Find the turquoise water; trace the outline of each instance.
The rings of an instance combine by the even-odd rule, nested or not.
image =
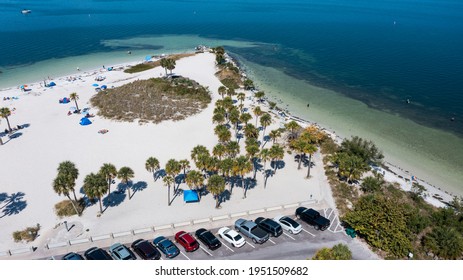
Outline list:
[[[267,0],[206,1],[202,0],[124,1],[102,0],[62,1],[54,0],[29,1],[10,1],[0,2],[0,88],[41,80],[45,77],[70,74],[77,68],[88,69],[114,63],[141,60],[147,55],[190,50],[198,44],[223,45],[234,55],[239,57],[254,70],[256,80],[260,80],[274,98],[285,97],[289,106],[316,121],[323,123],[346,135],[359,134],[379,141],[388,154],[400,156],[402,150],[410,152],[409,166],[425,162],[421,170],[431,167],[441,170],[441,177],[452,176],[453,182],[439,181],[454,185],[462,179],[463,151],[463,1],[449,0],[380,0],[376,1],[356,0],[291,0],[287,1]],[[280,78],[269,79],[270,72],[266,69],[276,69]],[[295,105],[311,103],[309,112]],[[24,16],[19,12],[24,8],[31,9],[32,13]],[[328,90],[319,94],[311,85]],[[419,156],[430,161],[418,160]],[[339,107],[338,100],[344,100]]]

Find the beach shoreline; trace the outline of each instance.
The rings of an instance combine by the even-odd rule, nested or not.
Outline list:
[[[106,74],[105,84],[117,86],[138,79],[163,76],[164,70],[159,67],[145,72],[129,75],[121,71],[131,63],[113,64],[114,72],[108,72],[102,68],[53,79],[59,85],[54,88],[41,88],[38,81],[27,86],[33,90],[28,93],[20,92],[19,86],[0,90],[0,99],[9,95],[18,95],[21,100],[12,100],[6,103],[18,109],[11,119],[13,123],[30,123],[30,127],[22,130],[23,135],[0,148],[5,150],[7,158],[16,158],[25,159],[27,164],[22,163],[23,167],[32,170],[39,164],[40,171],[31,174],[41,174],[42,178],[23,178],[20,164],[15,163],[1,171],[0,182],[4,184],[9,192],[23,191],[27,196],[29,192],[34,192],[30,204],[17,216],[21,221],[15,223],[15,215],[7,216],[0,220],[0,224],[4,224],[7,231],[17,230],[35,223],[40,215],[53,215],[52,204],[65,199],[52,192],[51,183],[58,162],[65,160],[73,160],[82,171],[77,185],[80,186],[84,175],[96,171],[103,162],[114,161],[118,166],[127,165],[135,167],[137,180],[148,184],[147,192],[154,196],[154,202],[140,194],[134,197],[138,204],[151,203],[158,206],[162,211],[169,211],[169,207],[165,206],[165,189],[160,181],[153,182],[148,173],[144,169],[143,162],[152,153],[163,151],[158,157],[163,164],[170,158],[188,158],[192,147],[198,144],[203,144],[210,148],[215,144],[216,139],[212,132],[211,118],[213,105],[218,96],[217,89],[221,84],[215,76],[215,58],[213,54],[205,53],[178,61],[176,72],[196,80],[203,85],[209,86],[213,96],[213,102],[204,111],[183,121],[166,121],[156,125],[148,124],[141,126],[136,123],[122,123],[95,117],[93,125],[86,130],[78,126],[76,116],[65,116],[67,110],[57,103],[58,99],[68,95],[73,91],[78,91],[81,96],[80,102],[86,104],[95,91],[91,85],[97,75]],[[218,210],[214,213],[228,213],[245,209],[250,210],[257,208],[301,201],[301,197],[311,197],[332,207],[334,203],[328,194],[321,190],[327,185],[322,166],[318,166],[314,173],[318,175],[308,181],[303,178],[303,170],[294,170],[296,164],[290,155],[285,155],[285,159],[290,167],[281,171],[281,177],[277,176],[267,191],[259,188],[248,193],[250,198],[246,200],[232,197],[232,203],[226,203],[224,209]],[[84,215],[74,219],[84,224],[82,231],[86,228],[91,230],[89,234],[102,234],[152,225],[173,222],[166,217],[157,217],[155,222],[150,219],[146,221],[133,221],[130,226],[124,223],[124,219],[143,216],[147,206],[141,208],[124,201],[119,208],[111,208],[99,218],[95,218],[98,210],[96,205],[86,209]],[[193,207],[192,213],[186,213],[175,218],[175,223],[194,218],[204,218],[213,207],[214,200],[209,196]],[[437,194],[447,201],[452,198],[433,186],[420,181],[428,190],[429,194],[427,201],[437,206],[444,206],[438,199],[432,198]],[[201,139],[201,143],[191,143],[185,139],[163,139],[162,135],[169,135],[173,131],[184,131],[190,134],[189,139]],[[391,171],[385,170],[386,179],[398,180],[404,190],[408,190],[405,178],[401,181],[398,167],[390,166]],[[64,220],[53,216],[42,223],[44,230],[49,230]],[[7,240],[0,240],[1,250],[24,246],[24,244],[12,243],[12,238]],[[297,185],[292,194],[277,188],[278,185]],[[288,120],[294,119],[303,124],[316,124],[293,116],[288,113]],[[115,154],[113,149],[132,152],[134,157],[127,158],[125,154]],[[205,135],[202,130],[194,131],[198,123],[204,123],[205,128],[210,135]],[[318,125],[323,130],[327,132],[338,142],[343,140],[338,135]],[[50,241],[46,239],[42,237],[32,244],[40,246]],[[109,128],[108,135],[96,135],[97,129]],[[246,106],[256,106],[251,95],[247,96]],[[36,184],[45,189],[43,192],[31,190]],[[33,200],[43,200],[48,205],[38,205]],[[175,205],[176,209],[186,209],[186,205]],[[26,115],[37,116],[33,123]],[[144,147],[142,152],[132,147]],[[28,155],[38,156],[40,160],[36,160]],[[72,136],[78,134],[77,143]],[[175,151],[166,147],[179,147]],[[20,102],[28,103],[24,108]],[[36,151],[39,145],[43,151]],[[257,198],[262,204],[256,205]],[[67,81],[67,77],[76,77]],[[279,123],[273,125],[278,128]],[[320,156],[317,163],[321,163]]]

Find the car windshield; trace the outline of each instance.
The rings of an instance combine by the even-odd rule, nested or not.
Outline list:
[[[287,217],[285,217],[281,219],[286,222],[292,226],[294,228],[298,227],[299,225],[298,223],[291,219]]]

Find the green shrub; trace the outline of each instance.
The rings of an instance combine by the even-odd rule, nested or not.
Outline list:
[[[55,205],[55,212],[57,216],[61,218],[76,215],[76,213],[71,201],[67,200],[63,200]],[[81,213],[83,212],[84,208],[81,202],[79,202],[76,206],[77,210]]]

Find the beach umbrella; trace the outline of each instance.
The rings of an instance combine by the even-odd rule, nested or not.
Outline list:
[[[80,125],[84,126],[92,124],[92,122],[87,118],[82,118],[80,121]]]
[[[91,85],[95,87],[96,87],[100,86],[99,85],[95,83],[93,84]]]
[[[107,86],[106,85],[102,85],[101,88],[102,89],[107,89]]]

